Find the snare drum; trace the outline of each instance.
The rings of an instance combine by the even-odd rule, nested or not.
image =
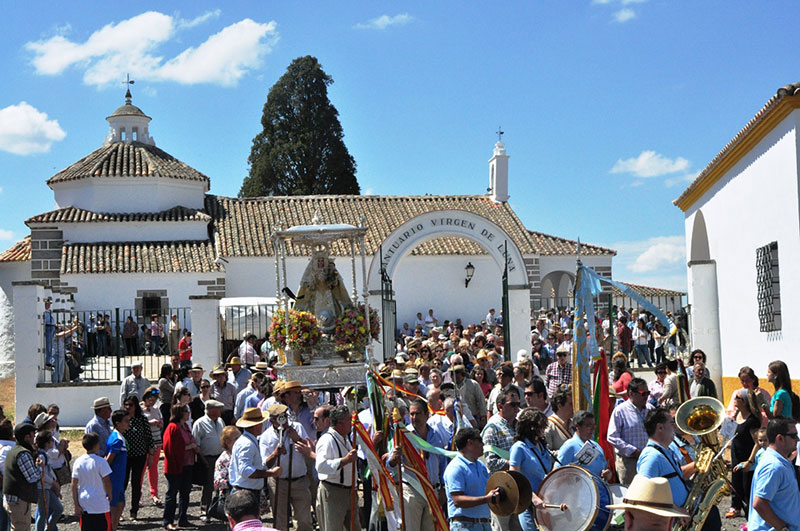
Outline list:
[[[537,495],[547,504],[567,504],[567,509],[564,513],[558,509],[545,509],[536,511],[536,523],[542,531],[605,531],[611,522],[611,511],[605,507],[611,503],[611,495],[608,487],[602,480],[580,467],[569,465],[556,469],[546,476],[540,485]]]

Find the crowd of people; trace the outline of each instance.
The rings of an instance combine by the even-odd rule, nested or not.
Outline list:
[[[115,334],[119,332],[121,341],[119,345],[120,354],[125,356],[152,355],[179,356],[183,359],[191,357],[191,331],[182,327],[177,314],[172,314],[167,322],[157,313],[139,319],[143,324],[138,324],[134,317],[129,315],[122,322],[116,323],[110,314],[99,312],[86,314],[82,321],[77,315],[65,323],[58,320],[65,314],[55,312],[52,308],[52,301],[49,297],[44,300],[45,309],[42,316],[44,343],[45,369],[50,372],[51,382],[56,383],[80,380],[86,364],[91,358],[108,356],[113,353],[116,346]]]
[[[0,456],[4,495],[0,529],[29,529],[33,514],[37,529],[57,529],[63,508],[60,488],[69,485],[82,530],[117,529],[127,508],[130,521],[137,522],[143,502],[161,507],[163,529],[180,529],[217,519],[226,520],[234,530],[259,526],[268,513],[273,529],[338,531],[350,528],[351,518],[358,529],[396,529],[400,505],[407,530],[433,530],[437,510],[443,513],[451,530],[536,530],[536,511],[560,502],[536,495],[546,477],[562,466],[575,465],[601,481],[628,487],[624,500],[609,507],[625,512],[625,529],[669,529],[675,520],[693,516],[683,508],[697,473],[696,437],[682,432],[673,419],[681,403],[696,396],[719,397],[700,349],[693,350],[684,366],[685,343],[664,333],[664,328],[645,312],[617,310],[615,323],[598,319],[602,349],[616,352],[609,361],[610,420],[605,441],[594,439],[599,420],[591,410],[574,410],[572,396],[572,337],[575,326],[568,311],[546,311],[532,320],[531,348],[509,355],[503,348],[503,315],[491,309],[482,323],[439,322],[432,310],[398,332],[397,355],[376,367],[387,409],[394,409],[409,431],[426,444],[424,475],[435,496],[433,501],[420,486],[418,471],[375,421],[364,389],[307,389],[301,382],[278,380],[274,352],[255,348],[255,337],[248,333],[238,351],[210,371],[177,355],[161,368],[158,382],[147,381],[138,362],[120,385],[119,402],[103,396],[94,401],[81,443],[87,454],[73,461],[57,427],[58,407],[34,404],[16,428],[7,419],[0,424]],[[725,414],[737,425],[731,449],[732,507],[723,517],[747,516],[749,529],[800,529],[800,493],[795,477],[798,432],[794,418],[800,411],[785,362],[774,361],[765,373],[775,392],[763,390],[753,368],[743,367],[739,374],[742,387],[732,394]],[[502,515],[490,509],[503,495],[485,488],[491,474],[510,470],[523,474],[533,491],[530,507],[518,515]],[[366,430],[402,496],[393,513],[380,510],[378,472],[369,472],[363,447],[353,448],[353,413]],[[651,383],[632,371],[633,364],[655,366]],[[714,508],[702,529],[720,529],[723,516]],[[189,507],[192,486],[200,488],[200,507]],[[362,504],[351,505],[351,490],[362,488]],[[161,499],[157,480],[162,471],[168,487]],[[150,496],[141,496],[147,478]],[[607,460],[606,441],[614,455]]]

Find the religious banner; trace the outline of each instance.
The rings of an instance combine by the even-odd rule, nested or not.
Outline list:
[[[678,327],[665,315],[663,311],[629,287],[598,274],[592,269],[579,263],[574,291],[573,353],[573,402],[575,409],[589,409],[591,402],[591,384],[590,369],[593,363],[597,361],[599,356],[599,350],[596,338],[594,297],[602,292],[601,283],[609,284],[617,289],[636,302],[642,308],[651,313],[668,328],[670,336],[676,333]]]

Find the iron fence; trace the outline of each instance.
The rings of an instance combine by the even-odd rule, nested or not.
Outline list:
[[[171,354],[177,355],[177,344],[184,330],[191,329],[191,316],[190,307],[169,308],[168,316],[158,316],[159,323],[163,328],[163,333],[156,338],[151,335],[153,316],[145,316],[135,310],[115,308],[84,310],[51,310],[52,322],[45,316],[42,322],[44,347],[39,372],[39,383],[81,382],[110,382],[119,381],[130,373],[130,366],[135,360],[143,363],[143,375],[154,383],[158,380],[161,366],[170,362]],[[172,315],[176,316],[177,324],[171,328],[169,322]]]
[[[273,314],[278,308],[277,304],[262,303],[264,304],[220,306],[222,345],[222,355],[227,360],[238,348],[245,336],[251,333],[257,337],[255,347],[258,352],[263,343],[268,340],[269,330]]]

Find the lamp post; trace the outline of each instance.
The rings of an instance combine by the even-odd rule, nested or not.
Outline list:
[[[465,288],[467,288],[470,282],[473,277],[475,269],[475,267],[469,262],[465,268]]]

